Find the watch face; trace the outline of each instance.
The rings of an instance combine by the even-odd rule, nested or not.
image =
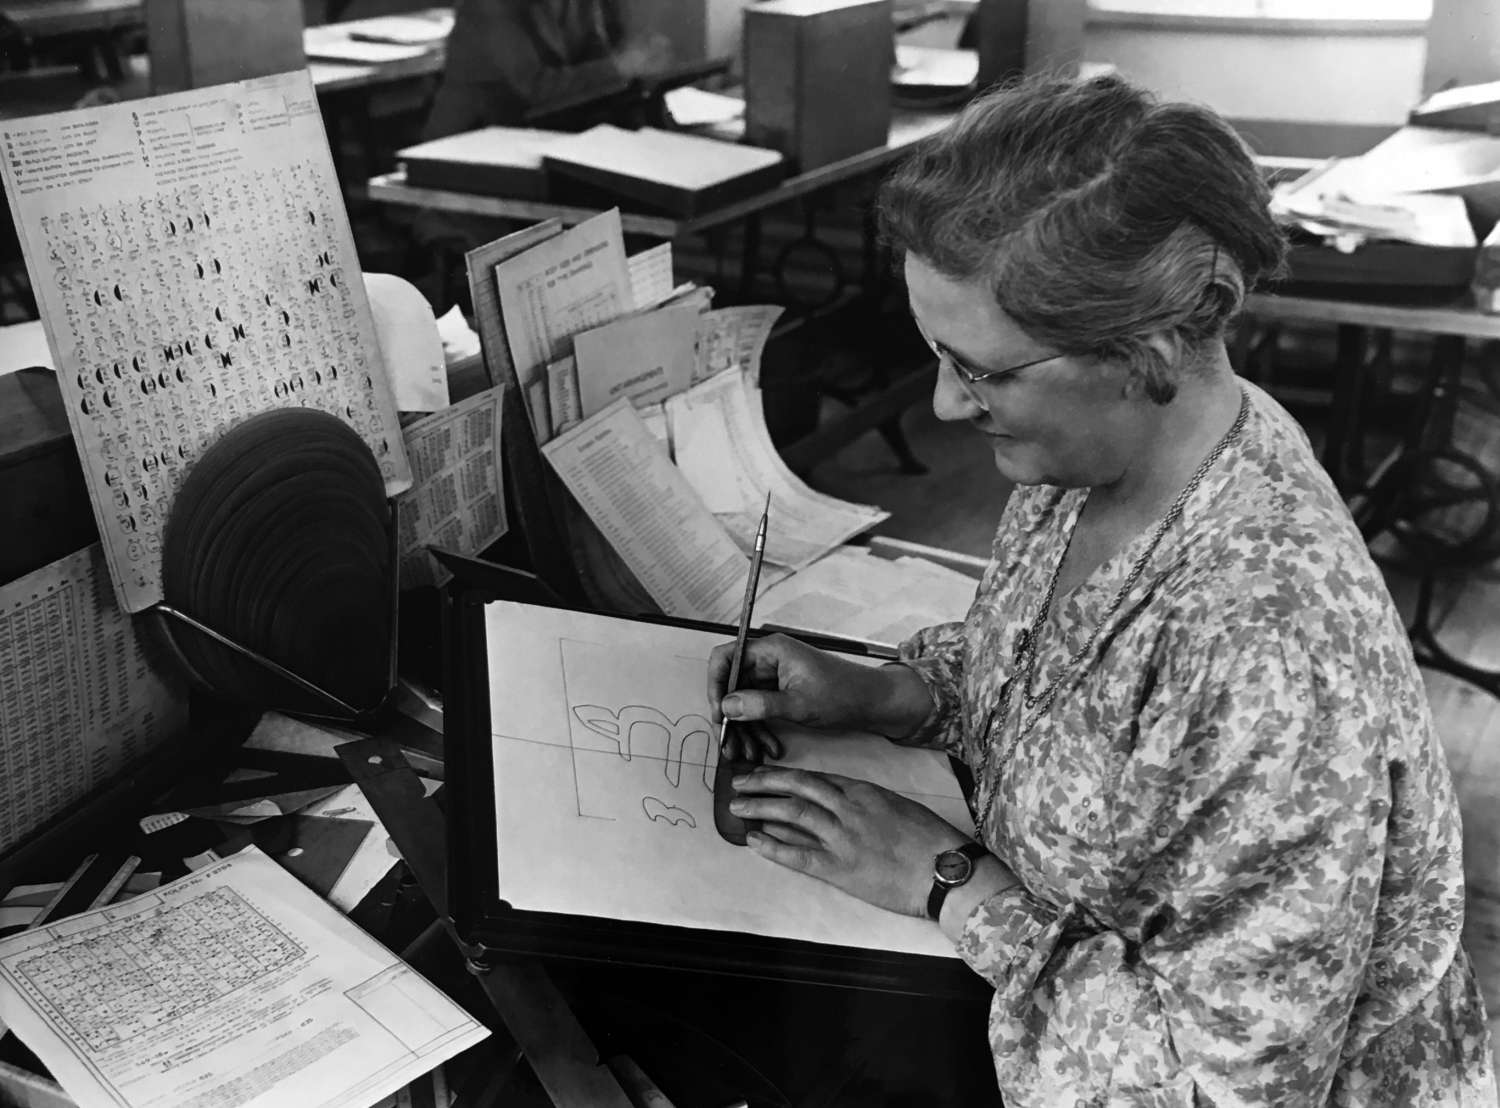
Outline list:
[[[967,880],[972,871],[973,862],[967,855],[955,850],[949,850],[938,855],[935,864],[935,875],[938,880],[946,884],[960,884]]]

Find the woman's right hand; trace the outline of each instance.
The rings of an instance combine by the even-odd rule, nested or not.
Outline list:
[[[734,643],[719,644],[711,653],[708,665],[707,688],[711,719],[717,725],[726,715],[731,721],[746,724],[783,721],[823,730],[873,730],[895,737],[909,733],[925,719],[932,702],[920,677],[904,666],[871,667],[847,660],[780,633],[747,640],[737,690],[731,693],[728,686]],[[752,726],[746,729],[773,758],[781,753],[768,744],[761,729]]]

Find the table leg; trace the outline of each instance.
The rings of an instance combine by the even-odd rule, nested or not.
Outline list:
[[[742,301],[748,301],[752,295],[755,281],[759,271],[762,230],[761,217],[759,213],[753,213],[744,219],[739,284],[739,295]]]
[[[1417,560],[1418,598],[1408,632],[1417,664],[1457,677],[1500,698],[1500,671],[1481,669],[1459,659],[1442,645],[1432,624],[1432,610],[1438,573],[1490,560],[1494,553],[1495,536],[1500,527],[1500,488],[1479,460],[1453,444],[1459,381],[1464,362],[1465,340],[1461,335],[1440,335],[1435,338],[1428,386],[1419,396],[1416,414],[1405,434],[1400,462],[1393,468],[1391,480],[1395,488],[1386,498],[1388,516],[1384,525]],[[1484,507],[1482,520],[1458,536],[1434,530],[1432,515],[1462,509],[1476,502]],[[1471,483],[1456,483],[1450,478],[1467,472]]]
[[[1347,496],[1359,476],[1351,472],[1350,452],[1362,429],[1359,425],[1359,415],[1363,408],[1366,332],[1362,326],[1341,324],[1338,329],[1334,387],[1322,460],[1339,491]]]

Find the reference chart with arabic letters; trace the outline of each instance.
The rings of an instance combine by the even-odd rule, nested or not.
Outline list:
[[[392,396],[311,79],[301,72],[0,124],[0,170],[48,337],[116,593],[127,612],[141,610],[160,600],[160,549],[167,513],[188,467],[222,432],[250,415],[291,405],[322,409],[348,422],[371,447],[392,495],[411,482]]]

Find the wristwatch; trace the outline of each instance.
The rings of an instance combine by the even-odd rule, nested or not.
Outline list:
[[[950,890],[963,885],[971,878],[977,861],[989,852],[978,842],[968,842],[959,847],[941,852],[934,857],[933,881],[926,908],[929,918],[938,922],[942,906]]]

